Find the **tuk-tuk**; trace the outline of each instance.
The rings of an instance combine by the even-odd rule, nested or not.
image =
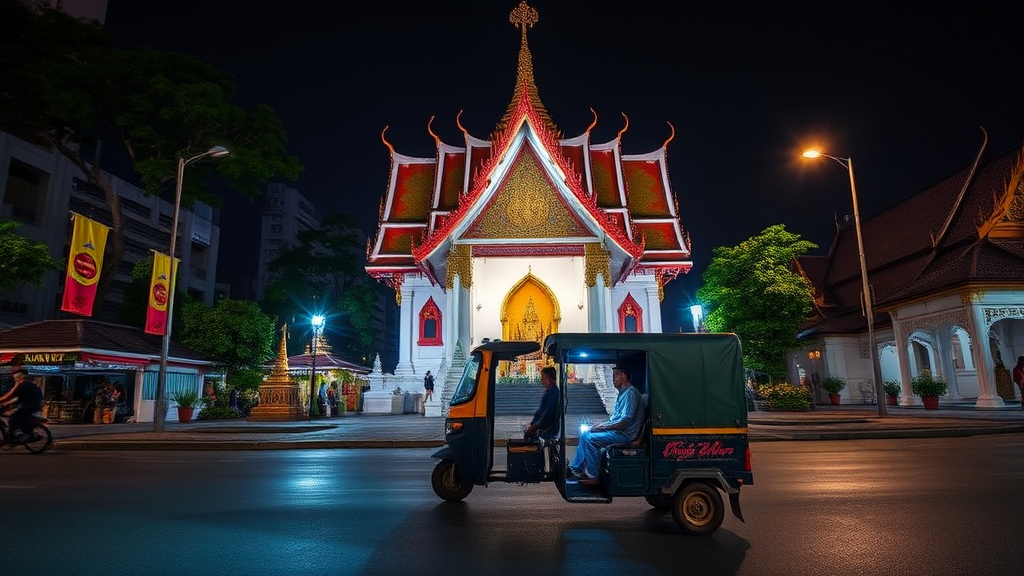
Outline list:
[[[541,348],[536,342],[496,341],[477,346],[470,354],[461,380],[455,388],[446,422],[446,444],[431,455],[439,461],[432,472],[432,488],[445,501],[459,501],[467,497],[475,485],[486,485],[490,482],[523,483],[553,482],[566,502],[605,503],[618,496],[642,496],[653,508],[670,511],[684,534],[707,535],[718,529],[725,518],[722,493],[728,494],[732,513],[743,522],[739,501],[740,487],[752,484],[745,391],[740,340],[734,334],[556,333],[545,338],[543,352],[556,366],[560,393],[561,433],[556,440],[499,439],[508,453],[506,470],[494,468],[494,400],[499,363],[534,353]],[[577,424],[564,421],[567,405],[569,374],[600,371],[614,364],[628,367],[633,385],[643,398],[644,427],[635,441],[603,448],[597,485],[578,482],[567,474],[566,428]]]

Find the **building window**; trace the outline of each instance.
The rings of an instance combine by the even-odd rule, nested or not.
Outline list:
[[[2,215],[6,218],[10,218],[35,225],[41,221],[43,200],[45,196],[49,178],[48,174],[22,161],[12,158],[10,164],[6,185],[6,190],[3,197]]]
[[[643,325],[642,321],[643,311],[642,309],[631,295],[627,293],[626,297],[618,310],[620,328],[620,332],[643,332]]]
[[[423,346],[441,346],[443,343],[441,334],[442,324],[442,320],[441,313],[431,296],[421,309],[419,315],[419,334],[418,345]]]

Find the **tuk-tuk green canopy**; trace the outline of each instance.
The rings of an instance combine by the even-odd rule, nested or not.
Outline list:
[[[734,334],[682,333],[555,333],[546,338],[543,347],[545,353],[559,363],[588,364],[621,363],[630,368],[633,384],[649,396],[652,428],[706,428],[747,426],[745,387],[740,339]]]

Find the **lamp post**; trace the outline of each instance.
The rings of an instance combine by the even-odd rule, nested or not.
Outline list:
[[[317,342],[324,328],[326,318],[322,315],[313,315],[310,320],[313,334],[313,339],[311,348],[312,354],[311,370],[310,397],[308,417],[312,420],[315,404],[317,400],[316,383],[316,364]]]
[[[690,306],[690,312],[692,316],[694,328],[694,332],[702,332],[702,328],[701,325],[703,313],[702,306],[699,304],[695,304]]]
[[[164,334],[162,340],[160,361],[156,392],[153,430],[158,433],[164,430],[167,408],[166,387],[167,365],[171,332],[175,291],[176,265],[174,257],[175,253],[184,171],[185,166],[206,156],[219,157],[227,156],[230,152],[227,148],[220,146],[215,146],[204,152],[188,158],[179,157],[178,161],[173,218],[170,234],[169,253],[171,260],[171,272],[168,282],[168,300]]]
[[[847,169],[849,176],[853,208],[855,228],[858,245],[860,270],[861,274],[864,314],[867,321],[869,344],[869,359],[871,363],[874,381],[874,387],[879,417],[887,417],[887,410],[884,399],[885,395],[877,355],[874,328],[874,312],[873,299],[871,295],[862,236],[852,160],[850,157],[840,158],[812,149],[802,153],[802,157],[815,159],[823,156],[832,159]]]

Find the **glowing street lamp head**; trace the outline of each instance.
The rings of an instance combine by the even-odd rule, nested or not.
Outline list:
[[[227,148],[217,145],[219,146],[214,146],[208,150],[207,154],[213,157],[218,158],[226,156],[230,154],[230,152]]]
[[[806,158],[810,158],[812,159],[819,158],[822,154],[820,150],[814,149],[809,149],[804,151],[801,155]]]
[[[690,305],[690,312],[693,319],[694,329],[695,333],[700,331],[701,321],[703,314],[703,310],[701,304]]]
[[[315,315],[311,317],[311,324],[314,329],[319,330],[324,326],[325,322],[325,317],[322,315]]]

